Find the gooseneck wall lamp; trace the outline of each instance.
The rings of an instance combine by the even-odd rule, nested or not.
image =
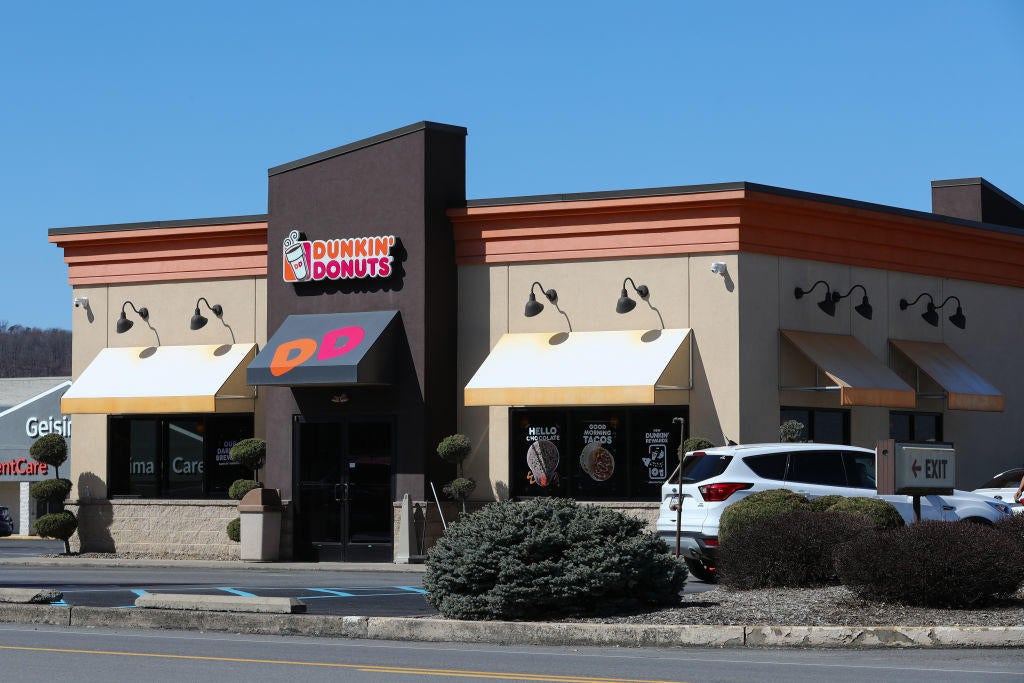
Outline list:
[[[126,332],[133,327],[133,321],[127,318],[125,307],[130,306],[143,321],[148,321],[149,313],[147,307],[137,308],[129,299],[123,303],[119,319],[116,324],[116,332],[119,334]]]
[[[620,314],[628,313],[635,308],[636,302],[628,296],[626,285],[627,281],[631,285],[641,299],[646,300],[650,296],[649,288],[645,285],[636,285],[632,278],[627,276],[624,280],[619,298],[616,305],[616,312]]]
[[[814,283],[811,287],[806,290],[800,287],[796,287],[794,291],[795,298],[799,300],[804,296],[811,293],[820,284],[824,284],[826,288],[825,296],[817,305],[823,312],[832,317],[835,317],[835,305],[836,301],[833,297],[833,293],[828,283],[822,279]]]
[[[191,319],[190,326],[191,330],[199,330],[207,324],[208,319],[200,314],[200,310],[199,306],[200,302],[204,302],[209,309],[214,313],[216,317],[221,318],[223,314],[223,309],[221,305],[217,304],[211,305],[205,297],[200,297],[196,303],[194,314]]]
[[[864,318],[868,320],[872,320],[873,310],[869,302],[865,287],[860,284],[854,284],[846,294],[840,295],[836,290],[832,294],[832,302],[837,303],[841,300],[850,296],[858,287],[863,293],[861,303],[854,307],[855,311]]]
[[[557,301],[557,292],[553,289],[545,290],[542,284],[535,281],[531,286],[528,302],[526,304],[524,313],[526,317],[533,317],[539,314],[544,308],[543,304],[537,301],[534,290],[535,287],[540,287],[542,292],[549,302],[554,303]]]
[[[928,298],[925,312],[921,314],[922,319],[934,327],[938,326],[939,317],[938,312],[951,300],[956,300],[957,306],[955,313],[948,318],[953,325],[960,329],[966,329],[966,318],[963,312],[961,303],[958,297],[954,296],[949,296],[940,304],[936,306],[933,299],[929,293],[925,292],[917,296],[912,302],[902,298],[899,301],[900,310],[905,310],[915,305],[918,301],[924,297]]]

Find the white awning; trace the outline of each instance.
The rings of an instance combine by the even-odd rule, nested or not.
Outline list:
[[[946,392],[947,408],[951,410],[967,410],[1000,412],[1005,409],[1005,398],[996,388],[976,372],[947,345],[941,343],[890,339],[890,343]]]
[[[688,402],[690,385],[690,329],[512,334],[504,334],[465,388],[465,406],[500,405],[637,405],[680,404]]]
[[[254,409],[254,390],[246,384],[245,367],[255,357],[256,345],[250,344],[104,348],[68,389],[61,401],[61,412],[68,414],[82,414],[250,412]]]

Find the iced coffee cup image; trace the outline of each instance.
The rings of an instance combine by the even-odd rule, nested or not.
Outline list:
[[[293,230],[284,241],[284,250],[285,256],[291,268],[296,280],[307,280],[309,277],[309,271],[306,256],[305,246],[299,238],[300,236],[298,230]]]

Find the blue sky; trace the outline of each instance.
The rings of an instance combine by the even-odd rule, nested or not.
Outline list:
[[[1024,202],[1024,4],[1015,0],[868,2],[481,2],[176,2],[170,3],[112,2],[0,3],[0,232],[9,248],[7,266],[0,270],[0,320],[30,326],[70,328],[73,308],[61,251],[46,242],[49,227],[265,213],[267,168],[417,121],[428,120],[467,126],[467,195],[473,198],[590,191],[744,180],[930,211],[930,180],[982,176]]]

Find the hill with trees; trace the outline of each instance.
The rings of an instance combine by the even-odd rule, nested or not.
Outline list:
[[[21,377],[42,377],[67,376],[71,374],[72,335],[71,331],[58,329],[43,329],[18,325],[11,325],[6,321],[0,321],[0,378]]]

